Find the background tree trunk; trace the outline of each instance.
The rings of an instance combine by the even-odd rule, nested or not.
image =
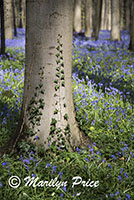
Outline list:
[[[22,0],[22,16],[21,14],[22,18],[22,27],[25,28],[26,26],[26,1],[24,0]]]
[[[3,0],[0,1],[1,2],[0,6],[1,20],[1,54],[4,55],[5,53],[5,33],[4,20],[4,4]]]
[[[111,17],[112,15],[111,20],[111,39],[112,41],[119,40],[120,40],[120,17],[119,4],[119,0],[111,0]]]
[[[5,23],[5,38],[8,39],[12,39],[13,37],[12,29],[13,25],[13,19],[12,4],[12,0],[4,0],[4,9],[5,21],[4,19]]]
[[[25,12],[25,8],[26,4],[25,6],[25,0],[19,0],[19,28],[25,28],[26,24],[25,26],[25,19],[26,13]]]
[[[14,31],[14,35],[17,36],[17,32],[16,23],[16,19],[15,6],[15,0],[12,0],[12,4],[13,16],[13,25]]]
[[[51,135],[57,140],[56,130],[60,130],[58,131],[65,136],[65,133],[69,132],[71,135],[71,140],[72,146],[80,144],[80,132],[77,126],[75,118],[74,106],[73,102],[72,93],[72,85],[71,81],[72,77],[72,29],[73,7],[73,1],[63,0],[45,0],[47,1],[37,0],[35,1],[27,0],[27,5],[26,14],[27,18],[26,25],[26,63],[25,74],[24,89],[23,112],[24,113],[23,122],[28,128],[31,127],[35,130],[34,131],[39,137],[38,143],[44,145],[44,142],[47,142],[47,138]],[[37,118],[41,117],[41,120],[37,121],[39,124],[34,121],[34,110],[39,106],[41,102],[45,102],[45,107],[41,109],[41,107],[37,110],[43,114],[41,116],[37,111]],[[33,96],[37,102],[29,104],[29,103]],[[27,112],[27,108],[29,108],[29,113]]]
[[[19,0],[19,28],[20,28],[24,27],[22,25],[22,0]]]
[[[81,8],[82,4],[81,6],[81,0],[75,0],[74,7],[74,31],[78,33],[81,32],[82,27],[81,26]]]
[[[121,4],[119,6],[120,10],[119,8],[120,12],[120,29],[123,30],[125,29],[125,1],[123,0],[119,0],[119,4]]]
[[[106,22],[107,18],[105,16],[106,13],[105,13],[107,9],[106,8],[106,2],[105,1],[107,0],[102,0],[102,10],[101,23],[101,30],[106,30]]]
[[[102,5],[102,0],[92,0],[93,4],[93,27],[92,38],[96,40],[98,39],[99,35],[100,28],[101,24],[101,19]]]
[[[130,42],[129,49],[133,51],[134,51],[134,0],[131,0],[130,5],[131,5],[130,14],[131,19],[130,17],[131,20],[130,23]]]
[[[125,1],[124,5],[125,3],[124,7],[125,5],[125,29],[128,30],[130,29],[130,4],[131,0],[123,0]]]
[[[91,35],[91,27],[90,22],[91,14],[92,0],[86,0],[85,9],[85,37],[90,37]]]

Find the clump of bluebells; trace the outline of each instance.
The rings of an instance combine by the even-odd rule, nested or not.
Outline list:
[[[1,139],[0,141],[0,145],[7,140],[8,140],[15,128],[17,123],[22,103],[22,99],[24,84],[24,64],[25,60],[24,51],[25,50],[16,48],[17,49],[11,49],[7,48],[6,51],[8,57],[6,59],[5,57],[1,55],[0,60],[0,135]]]
[[[134,194],[134,184],[133,180],[134,174],[134,116],[133,108],[134,83],[134,57],[132,53],[127,50],[129,38],[128,32],[122,32],[122,42],[109,42],[110,35],[109,31],[102,31],[98,41],[85,40],[81,38],[75,38],[75,46],[73,56],[73,91],[76,114],[76,118],[81,130],[94,141],[93,145],[87,144],[87,148],[77,147],[74,152],[69,152],[49,147],[46,151],[42,148],[38,148],[24,141],[19,145],[20,151],[19,155],[10,156],[6,154],[0,161],[0,199],[33,199],[60,199],[73,200],[90,199],[98,200],[102,199],[115,200],[128,200],[133,198]],[[0,129],[0,145],[9,138],[11,130],[15,127],[21,106],[23,90],[24,72],[24,49],[8,49],[7,52],[9,56],[8,59],[0,59],[0,81],[1,85],[0,94],[0,103],[1,109],[0,118],[1,122]],[[21,179],[21,183],[19,187],[15,189],[10,187],[8,181],[11,176],[17,176]],[[41,187],[44,181],[49,182],[54,180],[57,185],[50,186],[46,185]],[[26,180],[30,181],[25,187]],[[96,186],[94,185],[97,180]],[[28,185],[30,182],[31,186]]]

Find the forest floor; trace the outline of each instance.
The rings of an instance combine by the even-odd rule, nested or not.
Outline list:
[[[40,199],[51,200],[69,199],[76,200],[127,200],[134,199],[134,101],[134,52],[128,51],[129,41],[129,31],[121,31],[121,41],[110,41],[110,31],[101,31],[97,41],[92,41],[91,38],[87,39],[81,35],[74,34],[73,41],[73,62],[72,85],[76,115],[79,126],[94,142],[94,147],[88,146],[88,150],[77,148],[75,152],[58,151],[54,148],[47,152],[43,149],[39,149],[23,140],[19,145],[19,154],[11,155],[5,154],[0,161],[0,199],[7,200],[29,199],[36,200]],[[11,40],[6,40],[8,58],[0,57],[0,147],[8,141],[16,128],[21,108],[24,83],[25,51],[25,29],[18,29],[18,36]],[[59,186],[51,186],[46,184],[45,187],[40,187],[39,179],[50,182],[56,178],[55,182],[60,181]],[[34,181],[37,177],[39,185],[30,187],[25,185],[26,179],[29,175]],[[9,180],[13,175],[19,177],[20,179]],[[22,181],[20,185],[15,185],[18,180]]]

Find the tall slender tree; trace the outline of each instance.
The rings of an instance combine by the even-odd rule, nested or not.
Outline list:
[[[119,0],[111,0],[111,40],[113,41],[122,39],[120,37],[120,12],[119,7],[120,3],[119,5]]]
[[[91,14],[92,0],[86,0],[85,9],[85,37],[87,37],[87,38],[91,36],[91,27],[90,22]]]
[[[93,27],[92,38],[96,40],[98,39],[99,35],[100,28],[101,24],[101,20],[102,6],[102,0],[92,0],[93,4]]]
[[[12,39],[13,38],[13,34],[12,30],[13,26],[13,17],[12,4],[12,0],[4,0],[4,12],[5,18],[4,23],[5,21],[5,38],[8,39]]]
[[[72,86],[71,82],[72,70],[72,31],[73,9],[73,1],[71,0],[27,0],[26,11],[27,20],[26,21],[26,65],[25,70],[24,95],[21,119],[15,135],[11,142],[15,139],[14,143],[15,145],[20,135],[25,132],[27,133],[31,133],[31,128],[35,135],[31,138],[34,140],[35,136],[39,137],[38,143],[43,145],[52,136],[54,141],[59,141],[60,145],[64,145],[66,143],[72,147],[82,143],[84,137],[78,127],[75,119],[75,115],[72,94]]]
[[[134,0],[131,0],[130,5],[131,5],[130,14],[131,21],[130,22],[130,42],[129,49],[133,51],[134,51]]]
[[[125,12],[124,10],[125,14],[124,12],[125,18],[125,29],[128,30],[130,29],[130,14],[131,4],[131,0],[124,0],[125,2],[124,1]]]
[[[0,1],[0,6],[1,20],[1,52],[0,53],[4,55],[5,53],[5,32],[4,19],[4,4],[3,0]]]
[[[81,2],[82,4],[81,0],[75,0],[74,3],[74,31],[78,33],[81,32],[82,27],[81,26]]]
[[[19,28],[25,28],[25,9],[26,1],[24,0],[19,0],[19,6],[18,4],[19,10]]]
[[[16,19],[15,6],[15,0],[12,0],[12,4],[13,16],[13,25],[14,31],[14,35],[17,36],[17,30],[16,23]]]

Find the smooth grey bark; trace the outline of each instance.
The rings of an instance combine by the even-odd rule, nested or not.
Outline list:
[[[82,27],[81,26],[81,0],[74,0],[74,31],[78,33],[81,32]]]
[[[111,5],[110,0],[103,0],[102,6],[102,10],[101,23],[101,29],[104,30],[111,30]]]
[[[41,114],[40,126],[36,125],[32,128],[34,128],[34,132],[39,136],[38,144],[45,145],[46,148],[48,143],[44,144],[47,140],[50,135],[50,132],[52,119],[56,119],[56,129],[60,129],[63,136],[65,136],[65,130],[69,124],[70,129],[69,133],[71,134],[71,146],[74,146],[80,144],[82,139],[82,135],[77,125],[75,118],[74,106],[73,102],[72,93],[72,81],[71,83],[72,75],[72,36],[73,4],[73,0],[31,0],[27,0],[26,9],[26,14],[27,18],[26,23],[26,63],[25,72],[24,91],[24,95],[22,111],[23,114],[22,123],[20,127],[20,135],[23,127],[31,128],[31,123],[30,118],[29,120],[30,115],[27,110],[30,101],[34,95],[40,87],[40,82],[42,81],[43,86],[45,93],[39,93],[38,100],[42,99],[45,103],[45,107],[42,109],[40,109]],[[61,77],[57,74],[57,70],[61,71],[65,75]],[[61,37],[61,43],[59,48],[57,38]],[[56,91],[55,87],[56,87],[55,81],[57,80],[59,87]],[[59,51],[64,54],[59,58]],[[57,136],[58,135],[54,134],[54,139],[57,140]],[[34,108],[33,104],[31,109],[35,109]],[[30,138],[34,141],[34,137]],[[65,83],[63,85],[63,78]]]
[[[119,0],[111,0],[111,40],[114,41],[122,39],[120,37],[120,14],[119,7],[120,3],[119,5]]]
[[[5,38],[8,39],[12,39],[13,37],[12,29],[13,25],[13,19],[12,4],[12,0],[4,0],[4,9],[5,21],[4,19],[5,23]]]
[[[91,27],[90,22],[91,14],[92,0],[86,0],[85,3],[85,37],[87,37],[87,38],[91,36]]]
[[[92,0],[93,4],[93,18],[92,16],[93,20],[93,26],[92,39],[93,39],[97,40],[99,36],[99,33],[101,24],[101,20],[102,6],[102,0]]]
[[[102,10],[101,23],[101,28],[102,30],[106,30],[106,22],[107,18],[105,17],[106,11],[106,4],[105,0],[102,0]]]
[[[134,0],[131,0],[130,5],[131,5],[130,9],[131,7],[130,11],[130,15],[131,19],[130,24],[130,42],[129,49],[133,51],[134,51]]]

